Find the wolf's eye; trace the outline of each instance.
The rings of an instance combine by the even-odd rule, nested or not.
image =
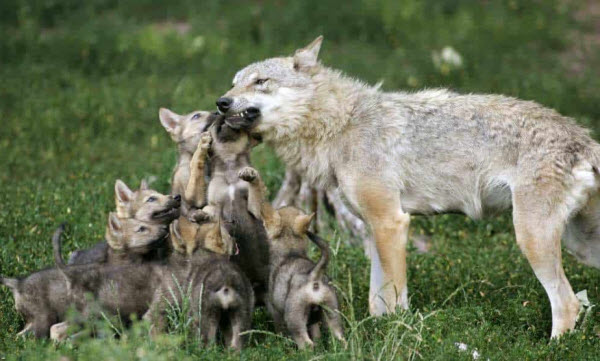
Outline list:
[[[157,200],[156,197],[152,196],[151,196],[147,198],[146,202],[155,202]]]
[[[201,114],[200,113],[196,113],[196,115],[195,113],[191,119],[193,120],[197,120],[196,119],[200,118]]]
[[[264,84],[268,79],[264,78],[262,79],[257,79],[255,82],[255,84],[260,85]]]
[[[148,229],[144,226],[140,226],[137,230],[138,233],[141,233],[146,231]]]

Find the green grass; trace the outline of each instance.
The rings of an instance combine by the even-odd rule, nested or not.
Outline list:
[[[70,224],[65,250],[87,247],[102,238],[107,214],[114,206],[112,189],[116,177],[136,185],[143,177],[155,177],[154,188],[166,192],[176,150],[157,119],[158,107],[165,106],[179,112],[214,108],[214,100],[226,91],[236,70],[250,62],[274,55],[287,54],[323,33],[322,61],[372,83],[384,79],[384,89],[415,89],[444,86],[464,92],[495,92],[537,101],[575,119],[600,134],[600,50],[586,45],[594,25],[585,2],[547,1],[480,1],[354,0],[337,3],[329,0],[279,1],[181,1],[165,3],[153,0],[115,1],[2,0],[0,10],[0,274],[24,275],[52,263],[50,234],[61,221]],[[117,339],[107,337],[57,345],[15,337],[23,325],[7,289],[0,289],[0,356],[10,359],[57,359],[62,355],[81,360],[114,359],[236,359],[252,360],[365,359],[372,360],[407,359],[471,359],[470,353],[460,353],[454,343],[461,342],[480,352],[482,359],[599,359],[600,307],[594,309],[585,328],[554,343],[548,340],[551,324],[549,301],[515,244],[509,213],[483,221],[473,221],[460,216],[414,217],[412,230],[432,234],[432,251],[427,254],[409,254],[410,311],[376,319],[367,317],[368,262],[360,248],[354,248],[331,227],[327,235],[339,248],[328,270],[340,290],[349,348],[345,348],[327,338],[313,352],[298,352],[288,340],[273,334],[273,326],[265,311],[258,310],[253,327],[264,332],[251,333],[249,345],[240,356],[219,348],[201,349],[185,329],[152,341],[141,323]],[[575,291],[587,289],[593,303],[600,301],[600,271],[579,265],[569,254],[564,256],[566,271]],[[260,146],[252,157],[273,192],[283,176],[283,167],[266,146]],[[462,55],[463,67],[436,67],[431,53],[450,45]],[[187,31],[176,31],[183,23]]]

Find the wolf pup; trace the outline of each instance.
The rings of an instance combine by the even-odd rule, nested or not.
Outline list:
[[[120,315],[124,317],[123,321],[128,322],[127,316],[134,314],[141,317],[145,314],[154,296],[156,290],[162,282],[162,277],[170,278],[174,275],[183,281],[185,278],[179,277],[189,268],[187,264],[179,254],[175,232],[180,232],[173,227],[177,220],[169,227],[162,225],[149,225],[142,235],[127,234],[127,244],[142,242],[146,245],[169,237],[169,244],[173,249],[167,261],[163,262],[126,263],[122,264],[98,263],[79,265],[65,265],[61,255],[61,239],[62,229],[58,230],[53,240],[55,262],[58,269],[67,283],[69,292],[72,302],[83,315],[87,317],[96,314],[96,307],[110,315]],[[182,233],[196,237],[194,243],[204,247],[205,242],[213,242],[219,246],[210,245],[205,247],[215,250],[223,250],[219,229],[216,222],[208,222],[200,226],[190,223],[185,224],[193,228]],[[87,297],[87,293],[92,295],[91,300]]]
[[[336,293],[325,275],[325,271],[329,258],[329,247],[320,237],[307,230],[314,215],[307,215],[295,207],[284,207],[274,211],[262,195],[264,187],[257,171],[251,168],[240,173],[240,178],[250,183],[252,199],[260,209],[269,236],[270,248],[270,264],[269,287],[267,306],[274,319],[276,327],[279,331],[286,329],[300,348],[311,347],[320,336],[321,323],[323,319],[335,337],[344,342],[342,321],[340,316]],[[316,265],[307,257],[307,237],[319,247],[322,255]]]
[[[417,92],[384,92],[377,86],[370,86],[319,63],[318,56],[323,37],[318,37],[309,45],[296,51],[292,56],[273,58],[251,64],[235,74],[232,87],[216,104],[225,116],[242,112],[255,114],[255,129],[289,166],[326,187],[336,179],[345,197],[370,225],[374,235],[369,307],[371,314],[377,315],[408,307],[406,271],[406,246],[411,214],[431,214],[461,212],[475,219],[512,206],[516,240],[549,297],[552,313],[552,338],[557,337],[574,328],[579,310],[579,303],[563,270],[561,256],[561,237],[579,261],[600,268],[600,174],[600,145],[590,137],[589,132],[576,124],[573,120],[536,103],[499,95],[460,94],[442,88]]]
[[[239,253],[232,256],[231,260],[240,266],[244,272],[250,279],[254,286],[258,302],[262,303],[266,292],[268,280],[268,245],[266,232],[262,223],[259,209],[253,207],[254,203],[248,202],[248,184],[238,178],[238,173],[250,166],[250,151],[259,141],[245,130],[230,126],[229,120],[237,124],[237,119],[216,116],[212,118],[208,131],[212,140],[209,155],[210,172],[211,176],[207,192],[207,206],[203,211],[223,219],[226,228],[239,247]]]
[[[164,329],[166,311],[169,303],[181,303],[183,297],[189,297],[192,307],[189,311],[196,329],[200,329],[202,339],[205,344],[213,343],[216,339],[218,329],[222,331],[226,346],[239,350],[243,347],[241,333],[250,328],[254,301],[254,293],[250,282],[237,266],[227,259],[233,251],[233,241],[218,221],[219,226],[211,228],[204,225],[207,223],[193,224],[184,217],[172,224],[172,241],[180,264],[186,265],[186,270],[175,277],[167,272],[161,278],[162,282],[145,317],[159,330]],[[189,289],[191,294],[180,294]],[[194,231],[194,227],[197,227],[195,234],[189,233]]]
[[[185,115],[180,115],[166,108],[160,108],[159,113],[159,118],[161,123],[172,139],[177,144],[178,154],[178,159],[171,178],[171,194],[177,194],[184,195],[191,175],[190,164],[196,163],[192,159],[201,141],[201,135],[207,128],[211,118],[216,116],[206,111],[195,111]],[[184,209],[189,205],[184,203]],[[199,178],[200,183],[204,178]],[[203,204],[197,204],[198,208]],[[190,201],[184,198],[184,201]]]
[[[82,264],[96,262],[107,262],[123,260],[125,251],[131,255],[142,255],[150,250],[145,245],[137,243],[137,246],[144,246],[136,250],[135,245],[122,243],[123,240],[131,239],[124,235],[129,232],[133,235],[134,230],[144,226],[144,224],[168,225],[172,220],[178,217],[181,203],[181,196],[164,195],[148,187],[146,182],[142,181],[139,189],[135,191],[131,190],[122,180],[115,180],[115,194],[116,214],[109,216],[109,223],[107,227],[106,240],[98,243],[89,249],[76,251],[71,254],[68,264]],[[154,252],[155,256],[160,257],[160,252]],[[150,254],[146,259],[153,259]],[[108,227],[112,227],[110,233]],[[113,245],[119,248],[112,248]]]

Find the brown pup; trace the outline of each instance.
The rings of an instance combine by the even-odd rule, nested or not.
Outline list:
[[[159,116],[161,123],[172,139],[177,144],[178,154],[178,159],[171,178],[171,194],[177,194],[184,195],[184,215],[189,206],[188,201],[193,201],[193,196],[190,200],[185,198],[185,193],[190,177],[195,177],[191,172],[190,165],[197,162],[192,159],[201,142],[201,133],[206,130],[211,118],[216,116],[206,111],[195,111],[185,115],[180,115],[166,108],[160,108],[159,112]],[[199,183],[204,182],[204,175],[198,178]],[[203,206],[203,204],[192,204],[197,207]],[[204,197],[204,193],[198,196]],[[205,157],[203,155],[202,163]]]
[[[98,243],[89,249],[72,252],[68,264],[82,264],[96,262],[103,262],[122,261],[131,256],[133,260],[142,260],[139,256],[143,255],[146,260],[164,256],[159,249],[154,248],[150,249],[144,244],[127,244],[123,241],[130,239],[135,240],[135,236],[131,238],[125,236],[124,233],[133,231],[136,227],[144,227],[144,224],[168,225],[171,221],[179,216],[181,199],[179,195],[174,196],[164,195],[154,190],[149,189],[146,182],[142,181],[139,190],[133,191],[122,181],[118,179],[115,183],[115,195],[116,213],[110,215],[106,235],[106,240]],[[110,227],[112,231],[108,232]]]
[[[172,243],[181,264],[187,265],[175,274],[168,268],[161,278],[161,285],[155,294],[149,310],[145,316],[159,331],[165,328],[165,316],[169,303],[181,304],[183,297],[190,297],[191,308],[188,315],[193,318],[195,329],[200,329],[200,334],[205,345],[216,341],[217,332],[220,328],[224,336],[225,345],[237,350],[242,348],[242,332],[250,328],[254,301],[254,293],[249,280],[236,265],[229,261],[229,256],[233,250],[233,241],[218,221],[218,227],[207,227],[205,223],[195,224],[182,217],[179,222],[175,221],[172,226]],[[182,290],[191,292],[183,295]],[[205,219],[210,219],[207,214]]]
[[[239,253],[232,256],[231,260],[239,266],[252,283],[256,294],[258,303],[263,303],[267,288],[268,278],[268,248],[267,235],[260,217],[260,209],[254,208],[248,200],[248,183],[239,179],[238,173],[244,169],[250,166],[250,150],[260,141],[249,135],[248,131],[237,127],[233,127],[228,124],[232,119],[218,115],[211,118],[208,132],[212,140],[209,155],[210,173],[211,177],[207,192],[207,199],[208,205],[203,209],[208,213],[222,218],[226,228],[237,244]]]
[[[240,173],[240,178],[250,183],[251,202],[257,202],[254,207],[260,207],[265,226],[269,235],[270,249],[270,264],[269,287],[267,306],[274,319],[278,331],[287,330],[297,344],[299,348],[312,347],[320,335],[321,322],[325,322],[335,337],[344,342],[342,321],[338,310],[339,308],[336,293],[324,273],[329,260],[329,248],[325,241],[307,230],[314,215],[307,215],[295,207],[285,207],[274,210],[262,195],[264,187],[257,171],[250,168]],[[321,256],[316,265],[307,256],[308,238],[320,248]]]

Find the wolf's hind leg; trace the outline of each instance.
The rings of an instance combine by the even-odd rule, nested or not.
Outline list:
[[[562,264],[561,249],[560,241],[566,220],[561,208],[564,190],[558,189],[554,190],[548,182],[535,182],[546,186],[542,188],[538,185],[516,186],[513,192],[513,219],[517,243],[529,262],[536,276],[546,291],[551,304],[552,314],[552,330],[551,337],[555,338],[574,328],[579,308],[579,303],[565,275]]]

